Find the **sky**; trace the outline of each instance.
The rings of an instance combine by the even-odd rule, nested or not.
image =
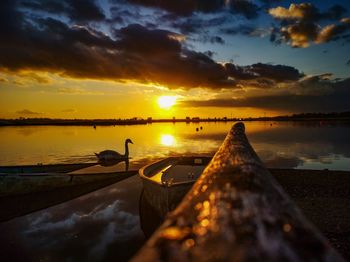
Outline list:
[[[241,117],[270,116],[306,112],[337,112],[350,110],[350,2],[346,0],[285,1],[281,0],[107,0],[1,0],[0,7],[0,118],[39,117],[62,118],[115,118],[148,117],[159,118],[195,116],[204,117]]]

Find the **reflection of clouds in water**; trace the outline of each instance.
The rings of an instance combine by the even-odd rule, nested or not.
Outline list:
[[[269,167],[274,168],[292,168],[296,167],[301,166],[306,162],[318,162],[322,164],[328,164],[333,162],[334,156],[332,153],[334,149],[332,144],[326,143],[314,143],[308,143],[303,144],[299,143],[292,143],[285,145],[280,144],[260,143],[256,143],[253,145],[262,161]]]
[[[46,260],[51,261],[109,261],[113,260],[126,261],[138,250],[144,241],[144,236],[141,230],[138,215],[138,205],[142,184],[138,176],[135,176],[69,201],[10,221],[6,225],[0,225],[0,229],[5,242],[10,244],[13,239],[18,239],[18,247],[24,253],[28,253],[28,259],[32,261]],[[15,250],[3,250],[10,258]]]
[[[90,246],[92,256],[99,256],[104,254],[109,244],[116,242],[126,241],[133,238],[139,234],[139,220],[138,216],[121,210],[122,201],[116,200],[110,205],[106,206],[99,210],[95,209],[87,214],[79,213],[74,213],[70,216],[62,220],[55,222],[51,222],[52,217],[46,212],[32,221],[31,220],[29,228],[23,233],[29,237],[37,235],[41,235],[40,243],[38,244],[48,247],[52,246],[57,243],[58,240],[51,236],[59,232],[61,233],[66,232],[66,236],[70,233],[76,234],[76,229],[84,225],[99,224],[103,224],[104,226],[100,233],[100,235],[95,237],[94,242],[94,246]]]
[[[256,144],[263,144],[269,148],[273,146],[277,146],[287,152],[305,153],[308,157],[317,159],[320,154],[325,155],[338,154],[346,157],[350,157],[350,146],[349,127],[345,126],[328,127],[300,126],[282,126],[275,129],[263,131],[251,134],[249,138],[253,146]]]
[[[350,142],[348,134],[349,128],[342,126],[329,127],[325,126],[321,127],[317,125],[301,125],[298,123],[279,123],[273,128],[268,127],[263,129],[250,131],[248,123],[246,126],[247,135],[249,140],[261,159],[269,167],[290,168],[302,166],[306,162],[312,162],[322,164],[333,164],[335,159],[350,157]],[[226,134],[221,132],[214,133],[204,133],[199,136],[195,134],[187,134],[186,138],[193,140],[200,139],[200,141],[205,140],[216,142],[218,147],[221,144]]]
[[[107,209],[102,210],[96,213],[93,217],[98,220],[102,218],[108,220],[113,221],[108,224],[105,228],[104,232],[101,234],[96,242],[96,246],[91,249],[91,255],[98,256],[105,253],[106,249],[108,245],[116,241],[125,241],[130,239],[139,233],[139,220],[138,216],[123,211],[119,211],[119,206],[118,201],[115,201],[112,206]]]
[[[30,228],[27,230],[23,232],[26,234],[33,234],[51,231],[58,230],[68,230],[72,228],[76,225],[76,223],[82,220],[83,216],[79,216],[78,214],[74,213],[71,216],[64,220],[56,222],[45,221],[45,218],[40,218],[36,220],[36,224],[32,223]]]
[[[55,222],[51,222],[52,216],[47,212],[40,215],[42,216],[37,217],[32,221],[30,223],[30,228],[24,232],[27,234],[39,233],[43,231],[47,232],[54,230],[68,230],[77,225],[77,223],[84,222],[89,222],[99,221],[99,222],[112,220],[116,220],[122,223],[126,223],[126,217],[131,218],[137,217],[136,216],[121,210],[120,209],[122,201],[116,200],[111,205],[105,206],[101,209],[97,207],[89,213],[74,213],[70,216],[62,220]]]

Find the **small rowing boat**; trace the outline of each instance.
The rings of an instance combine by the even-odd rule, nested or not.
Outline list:
[[[95,183],[107,180],[112,179],[121,174],[125,174],[129,172],[136,172],[134,171],[117,171],[113,167],[106,170],[106,168],[99,164],[95,163],[83,163],[81,164],[66,164],[44,165],[9,166],[4,166],[0,167],[0,197],[19,195],[46,191],[50,191],[55,189],[86,184],[89,183]]]
[[[139,170],[139,174],[143,182],[144,190],[143,195],[148,203],[163,219],[167,213],[176,207],[183,197],[189,190],[211,160],[211,157],[197,157],[170,157],[143,167]]]
[[[86,168],[97,164],[95,163],[76,163],[74,164],[53,164],[45,165],[41,164],[33,165],[8,166],[0,166],[0,176],[4,176],[10,174],[21,174],[46,173],[66,173],[74,171],[79,169]]]

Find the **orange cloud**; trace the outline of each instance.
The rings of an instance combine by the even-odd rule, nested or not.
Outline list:
[[[268,10],[269,14],[274,17],[280,19],[295,19],[300,20],[304,18],[310,13],[313,8],[312,4],[306,3],[305,3],[298,4],[291,4],[288,9],[281,7],[272,8]]]

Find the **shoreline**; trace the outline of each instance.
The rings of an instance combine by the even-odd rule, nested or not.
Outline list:
[[[130,125],[144,125],[156,123],[196,123],[219,122],[238,122],[236,121],[248,122],[297,122],[316,123],[320,125],[331,123],[350,123],[350,117],[328,118],[308,118],[286,117],[272,117],[270,118],[266,117],[264,118],[197,118],[175,119],[90,119],[44,119],[40,118],[20,119],[0,119],[0,127],[5,126],[90,126],[94,127],[101,126],[117,126]]]

